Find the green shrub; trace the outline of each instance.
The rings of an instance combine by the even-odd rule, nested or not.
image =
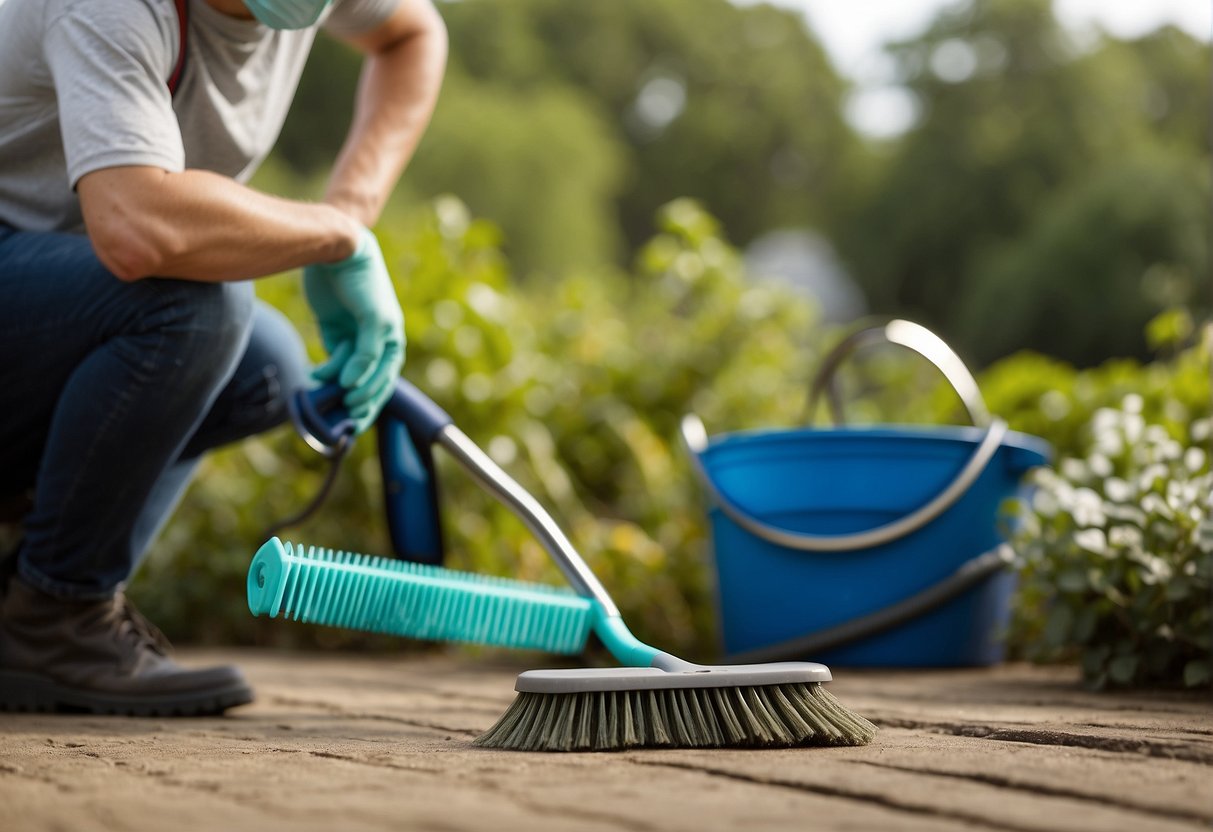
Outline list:
[[[1206,449],[1211,434],[1208,332],[1205,343],[1144,367],[1120,362],[1068,377],[1068,384],[1052,386],[1066,375],[1033,356],[1008,362],[1037,370],[1039,383],[1021,385],[1021,397],[1030,401],[1042,383],[1056,400],[1036,413],[1020,412],[1024,420],[1052,413],[1057,430],[1039,430],[1059,444],[1062,452],[1056,468],[1038,471],[1034,478],[1037,489],[1014,541],[1022,562],[1022,580],[1010,639],[1022,654],[1037,660],[1080,660],[1086,681],[1094,687],[1167,684],[1208,685],[1213,678],[1210,669],[1213,574],[1213,481]],[[1183,314],[1171,313],[1150,325],[1155,341],[1180,339],[1193,329]],[[1009,374],[1007,365],[994,373]]]

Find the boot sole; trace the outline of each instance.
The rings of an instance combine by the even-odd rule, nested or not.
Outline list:
[[[226,709],[253,702],[253,691],[246,685],[237,683],[222,689],[163,695],[142,695],[101,693],[67,687],[40,675],[13,671],[0,671],[0,711],[65,713],[140,716],[205,716],[222,714]]]

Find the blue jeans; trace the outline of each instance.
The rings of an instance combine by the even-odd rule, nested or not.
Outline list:
[[[308,363],[300,338],[285,318],[254,298],[252,283],[213,283],[168,279],[122,283],[100,264],[87,237],[77,234],[22,232],[0,225],[0,500],[33,490],[32,510],[23,518],[24,536],[16,556],[17,573],[27,584],[61,598],[96,599],[107,597],[128,579],[182,495],[203,451],[280,425],[286,415],[285,394],[307,382]]]

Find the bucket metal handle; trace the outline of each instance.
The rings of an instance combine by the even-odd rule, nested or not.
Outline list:
[[[851,620],[781,642],[729,655],[728,660],[739,663],[758,663],[787,660],[797,656],[819,654],[888,631],[931,612],[1014,564],[1015,555],[1010,546],[1003,543],[967,561],[942,580],[899,602]]]
[[[808,394],[806,412],[809,419],[815,413],[818,401],[823,392],[827,395],[831,417],[836,425],[844,422],[835,377],[838,367],[858,349],[884,343],[895,344],[916,352],[939,370],[960,398],[974,426],[988,426],[991,422],[991,417],[975,379],[959,356],[937,335],[921,325],[901,319],[893,319],[882,325],[857,330],[845,338],[824,358]]]
[[[725,514],[745,530],[770,543],[799,551],[820,552],[850,551],[875,547],[903,537],[921,528],[943,513],[962,497],[989,465],[1002,443],[1008,429],[1006,423],[999,418],[992,421],[975,451],[954,479],[931,500],[911,513],[889,523],[866,531],[844,535],[814,535],[782,528],[765,522],[753,516],[721,491],[708,474],[700,456],[707,447],[707,435],[702,421],[694,413],[684,416],[680,426],[682,439],[699,480]]]
[[[844,535],[815,535],[793,531],[766,523],[753,516],[722,492],[710,478],[700,457],[708,445],[707,433],[701,419],[694,413],[686,414],[680,425],[681,437],[699,480],[725,514],[745,530],[770,543],[799,551],[828,552],[850,551],[878,546],[906,536],[924,526],[943,513],[965,494],[994,458],[1008,430],[1005,421],[992,418],[982,398],[976,381],[963,362],[945,342],[925,327],[905,320],[894,319],[881,326],[865,328],[852,333],[829,353],[811,387],[809,397],[810,415],[823,389],[829,391],[832,414],[836,423],[841,422],[841,410],[833,380],[838,367],[856,348],[881,343],[898,344],[917,352],[939,369],[960,397],[975,425],[987,427],[981,442],[953,480],[932,499],[909,514],[885,525],[861,532]]]

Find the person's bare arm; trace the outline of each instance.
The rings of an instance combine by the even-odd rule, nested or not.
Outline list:
[[[198,170],[171,173],[155,167],[132,166],[102,169],[83,176],[76,186],[88,234],[100,261],[120,279],[130,281],[151,277],[176,277],[213,282],[253,278],[314,263],[336,261],[352,255],[362,228],[358,221],[332,205],[296,202],[263,194],[220,175]]]
[[[447,37],[444,22],[429,0],[403,0],[396,10],[383,24],[367,34],[349,39],[366,56],[359,85],[352,125],[333,170],[324,200],[368,226],[373,225],[427,126],[440,89],[447,53]]]
[[[336,163],[323,204],[310,204],[265,195],[220,175],[198,170],[171,173],[154,167],[116,167],[88,173],[76,186],[88,234],[102,263],[123,281],[155,276],[217,281],[253,278],[314,263],[340,260],[353,253],[362,225],[372,226],[426,127],[440,87],[446,56],[446,27],[428,0],[404,0],[383,25],[351,41],[367,55],[358,91],[353,124]]]

